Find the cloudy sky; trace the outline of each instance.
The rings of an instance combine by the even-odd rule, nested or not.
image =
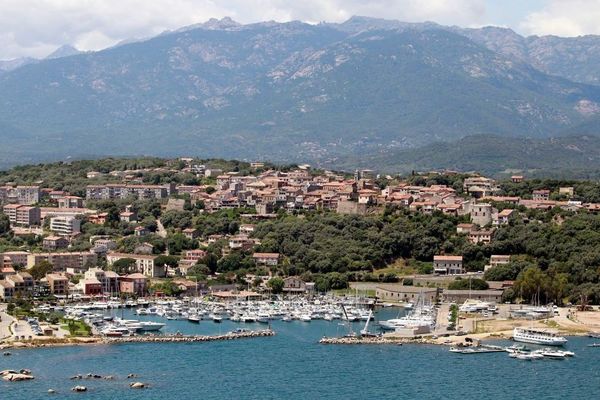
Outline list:
[[[416,22],[428,20],[444,24],[474,27],[486,25],[496,25],[509,27],[522,34],[573,36],[588,34],[600,34],[600,0],[0,0],[0,60],[26,56],[42,58],[64,44],[71,44],[82,50],[98,50],[112,45],[124,39],[148,37],[164,31],[208,20],[212,17],[220,18],[226,16],[243,23],[271,20],[281,21],[300,20],[315,23],[321,21],[341,22],[354,15],[360,15]]]

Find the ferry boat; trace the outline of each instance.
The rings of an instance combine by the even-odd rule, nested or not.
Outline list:
[[[559,336],[555,333],[543,330],[536,329],[532,328],[514,328],[513,333],[513,341],[528,343],[552,346],[562,346],[567,343],[567,339],[563,336]]]

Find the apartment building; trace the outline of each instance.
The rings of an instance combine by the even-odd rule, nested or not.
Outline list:
[[[3,207],[3,211],[8,217],[12,226],[30,227],[31,226],[39,226],[41,222],[41,215],[39,207],[35,207],[23,205],[15,204],[8,204]]]
[[[50,230],[56,234],[60,236],[70,236],[78,234],[81,232],[81,222],[79,219],[72,217],[52,217],[50,221]]]
[[[97,264],[98,258],[96,254],[91,252],[61,252],[59,253],[30,253],[27,257],[27,267],[28,269],[41,262],[46,261],[53,265],[54,271],[75,273],[76,274],[81,273],[88,269],[89,266],[93,266]]]
[[[141,199],[161,199],[166,198],[171,194],[176,192],[175,184],[161,185],[144,185],[122,184],[107,184],[105,185],[88,185],[86,188],[86,199],[102,200],[119,198],[123,199],[131,197]]]

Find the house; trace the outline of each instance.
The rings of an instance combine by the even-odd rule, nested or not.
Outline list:
[[[508,264],[510,262],[511,256],[509,255],[491,255],[490,260],[490,264],[485,266],[485,271],[489,270],[488,269],[496,267],[496,266]]]
[[[273,266],[277,266],[279,262],[280,257],[280,253],[254,253],[252,257],[257,265]]]
[[[198,249],[193,249],[195,250],[184,250],[183,253],[182,261],[186,261],[195,264],[197,263],[205,257],[206,257],[207,253],[206,251]]]
[[[14,289],[14,284],[10,281],[4,280],[0,280],[0,299],[7,300],[9,300],[13,298],[15,294]]]
[[[574,188],[572,187],[560,187],[559,190],[559,195],[564,196],[571,198],[574,196]]]
[[[307,284],[301,279],[295,276],[291,276],[284,279],[283,292],[288,293],[305,293],[307,290]]]
[[[64,274],[53,273],[47,274],[45,278],[48,283],[50,292],[52,295],[59,296],[66,296],[68,293],[69,283],[69,279]]]
[[[120,221],[123,222],[131,223],[133,222],[137,222],[137,213],[136,213],[132,211],[124,211],[119,214]]]
[[[437,300],[438,292],[438,288],[432,288],[412,286],[405,286],[401,284],[382,284],[375,287],[376,294],[376,298],[381,301],[390,302],[407,302],[416,303],[420,296],[427,303],[434,304]]]
[[[505,209],[501,211],[495,216],[493,223],[493,225],[507,225],[515,217],[517,213],[515,210],[511,209]]]
[[[63,208],[67,209],[76,208],[83,208],[83,200],[81,197],[75,196],[65,195],[57,198],[58,208]]]
[[[474,230],[469,233],[469,241],[474,244],[484,243],[486,244],[490,243],[492,239],[494,234],[494,230],[490,229],[486,229],[488,230]]]
[[[69,242],[66,238],[59,236],[50,236],[43,238],[43,242],[42,244],[43,248],[50,250],[54,250],[68,247],[69,243]]]
[[[253,224],[241,224],[239,228],[240,233],[248,235],[254,232],[255,228],[255,225]]]
[[[120,293],[135,295],[140,296],[144,296],[147,291],[147,286],[148,278],[142,274],[138,273],[135,273],[120,277],[119,282]]]
[[[101,281],[95,277],[85,277],[78,282],[76,286],[82,294],[94,296],[103,294],[103,285]]]
[[[229,240],[229,248],[233,250],[237,250],[246,251],[251,249],[255,245],[254,240],[249,239],[247,235],[240,235],[242,234],[231,237]]]
[[[106,222],[106,218],[108,217],[108,213],[99,213],[95,214],[92,214],[87,216],[88,222],[89,222],[93,224],[100,225],[104,225]]]
[[[150,255],[148,254],[153,254],[154,248],[155,247],[151,244],[146,242],[141,244],[140,244],[135,247],[134,252],[136,254],[145,254]]]
[[[534,190],[532,193],[532,199],[535,201],[545,201],[549,200],[550,192],[550,190],[545,189],[542,189],[538,190]]]
[[[136,226],[138,227],[134,228],[134,232],[135,236],[144,236],[148,234],[149,232],[145,227],[141,226]]]
[[[452,274],[460,274],[464,272],[463,267],[463,257],[454,255],[435,255],[433,263],[434,273],[451,275]]]
[[[514,183],[519,183],[523,182],[524,178],[522,175],[515,175],[511,176],[511,181]]]
[[[185,237],[191,240],[197,239],[199,235],[199,231],[197,229],[191,228],[187,228],[182,231]]]
[[[462,224],[458,224],[457,227],[456,232],[459,234],[466,234],[470,233],[470,231],[474,229],[474,224],[466,223],[460,223]]]

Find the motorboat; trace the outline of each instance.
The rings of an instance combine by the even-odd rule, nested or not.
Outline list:
[[[163,323],[161,323],[149,321],[143,321],[138,323],[141,326],[140,331],[145,332],[151,332],[158,331],[164,327],[166,325]]]
[[[223,317],[221,315],[212,313],[214,314],[210,314],[210,318],[211,318],[213,322],[217,323],[221,323],[223,319]]]
[[[188,321],[194,323],[200,323],[201,319],[201,317],[197,314],[189,314],[187,318]]]
[[[566,356],[563,351],[559,351],[548,349],[545,349],[534,352],[535,353],[542,355],[544,358],[560,360],[560,359],[564,359]]]

